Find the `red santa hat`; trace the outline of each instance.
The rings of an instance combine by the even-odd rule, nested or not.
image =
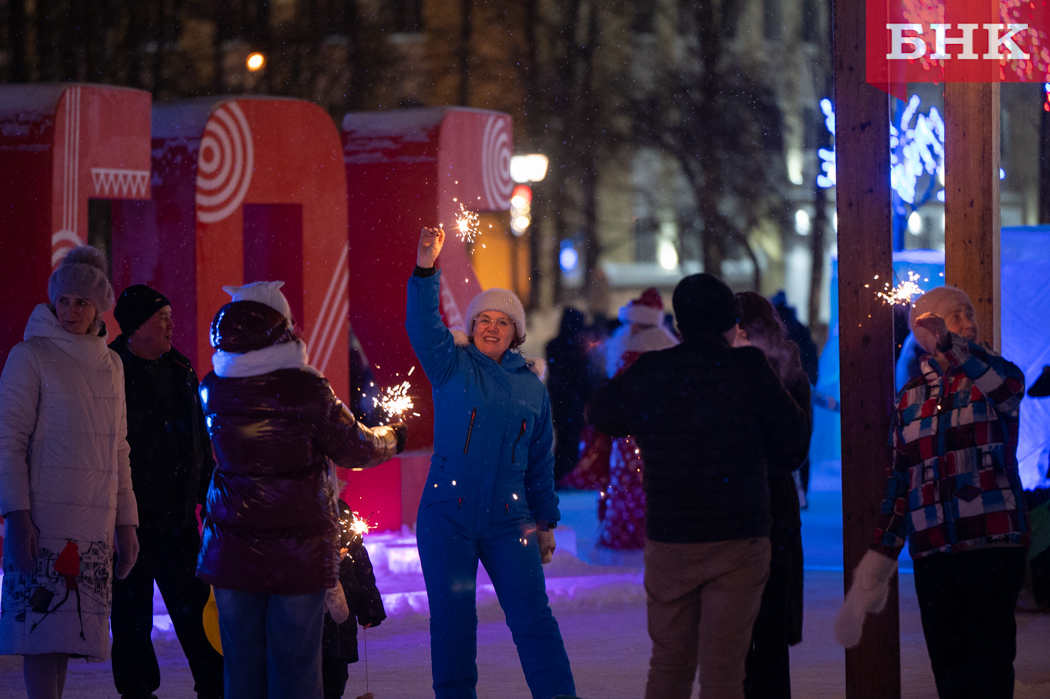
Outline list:
[[[658,325],[662,322],[664,315],[664,307],[660,293],[655,287],[651,287],[642,292],[639,298],[633,299],[619,309],[618,317],[621,322],[645,325]]]

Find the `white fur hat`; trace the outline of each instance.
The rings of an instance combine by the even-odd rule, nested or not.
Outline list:
[[[55,304],[60,296],[70,294],[90,300],[100,314],[108,311],[114,306],[114,293],[107,276],[107,262],[102,253],[92,246],[80,246],[70,250],[65,256],[59,266],[51,275],[48,285],[48,295],[51,303]]]
[[[223,286],[224,291],[232,296],[232,302],[241,301],[255,301],[271,307],[283,314],[290,322],[294,322],[289,303],[280,288],[284,285],[284,281],[260,281],[238,287],[234,286]]]
[[[518,343],[524,342],[526,334],[526,326],[524,309],[518,297],[511,291],[500,288],[490,288],[475,296],[468,305],[466,316],[468,325],[467,334],[472,335],[476,316],[485,311],[497,311],[505,314],[511,318],[515,325],[515,336]]]

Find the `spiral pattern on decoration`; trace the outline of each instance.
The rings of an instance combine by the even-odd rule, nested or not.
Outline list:
[[[244,114],[236,102],[227,102],[213,113],[206,126],[200,145],[196,189],[196,203],[198,220],[204,223],[214,223],[224,220],[241,205],[249,189],[254,165],[254,151],[251,131]]]
[[[509,209],[510,199],[514,184],[510,176],[511,138],[509,127],[509,120],[504,117],[494,115],[489,117],[484,130],[482,149],[482,170],[484,190],[489,211],[500,211]]]

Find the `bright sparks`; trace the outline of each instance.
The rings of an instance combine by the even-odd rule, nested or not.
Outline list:
[[[349,525],[349,531],[356,536],[362,536],[370,531],[370,526],[368,522],[356,512],[352,512],[352,520]]]
[[[895,287],[891,288],[889,283],[885,283],[885,290],[876,294],[878,298],[891,305],[906,305],[911,304],[913,298],[921,295],[925,292],[920,288],[916,282],[920,279],[920,275],[914,272],[908,272],[909,279],[900,283]]]
[[[412,398],[408,394],[410,387],[410,383],[404,380],[401,384],[385,389],[383,395],[373,398],[374,406],[383,410],[389,419],[399,419],[406,411],[411,410],[414,406]]]
[[[469,243],[473,243],[481,233],[478,228],[479,222],[479,216],[477,212],[469,211],[460,203],[460,213],[456,219],[457,236],[463,241]]]

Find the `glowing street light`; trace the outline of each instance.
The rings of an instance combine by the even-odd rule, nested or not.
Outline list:
[[[255,72],[261,69],[265,66],[266,60],[265,56],[259,52],[254,52],[249,54],[246,60],[246,66],[249,71]]]
[[[542,181],[545,177],[548,166],[548,160],[547,156],[540,154],[531,154],[512,156],[510,164],[510,173],[513,180],[518,183],[537,182]]]

